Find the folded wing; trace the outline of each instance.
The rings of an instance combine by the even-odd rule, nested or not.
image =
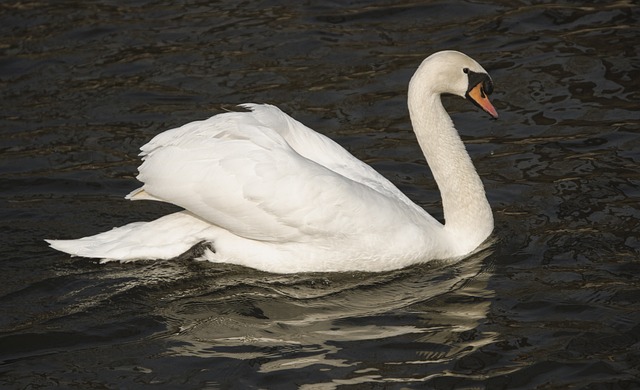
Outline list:
[[[393,184],[329,139],[309,129],[271,105],[246,105],[252,112],[234,112],[217,115],[204,121],[193,122],[181,127],[160,134],[142,148],[143,163],[140,167],[138,179],[145,185],[129,195],[130,199],[155,199],[178,205],[207,221],[242,237],[264,241],[301,241],[369,232],[374,234],[376,225],[381,229],[412,221],[423,221],[428,214],[408,200]]]

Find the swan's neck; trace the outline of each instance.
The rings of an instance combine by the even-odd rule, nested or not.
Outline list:
[[[458,251],[466,253],[476,247],[489,236],[493,228],[493,216],[480,178],[450,117],[443,107],[439,93],[431,93],[423,86],[412,82],[409,89],[409,109],[412,123],[417,139],[430,167],[441,194],[445,221],[445,230],[449,233]]]

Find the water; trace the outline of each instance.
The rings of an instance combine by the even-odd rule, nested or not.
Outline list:
[[[628,0],[598,5],[513,2],[325,2],[320,5],[263,1],[175,4],[139,1],[126,3],[8,2],[1,3],[0,44],[0,242],[0,383],[7,388],[255,388],[353,389],[378,388],[631,388],[640,386],[640,236],[639,183],[639,7]],[[405,105],[406,83],[422,58],[440,49],[460,49],[480,61],[496,81],[493,101],[502,117],[495,122],[461,99],[444,99],[485,183],[496,220],[494,242],[475,255],[454,264],[438,262],[386,273],[272,275],[248,269],[190,261],[99,265],[94,261],[68,257],[47,248],[42,238],[74,238],[137,220],[148,220],[176,209],[166,205],[125,201],[122,197],[136,186],[137,148],[163,130],[212,115],[240,102],[269,102],[333,138],[388,177],[417,202],[440,218],[438,193],[411,132]]]

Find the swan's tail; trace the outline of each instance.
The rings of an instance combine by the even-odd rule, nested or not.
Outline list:
[[[95,235],[73,240],[45,240],[54,249],[76,256],[101,259],[101,262],[115,261],[126,262],[147,259],[169,259],[177,257],[185,253],[197,244],[203,242],[213,242],[215,227],[186,211],[181,211],[160,218],[150,222],[135,222]]]

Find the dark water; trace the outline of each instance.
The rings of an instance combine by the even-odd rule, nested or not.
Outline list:
[[[272,1],[170,4],[157,2],[4,2],[0,4],[0,384],[7,388],[230,388],[325,389],[572,388],[611,389],[640,387],[640,175],[638,167],[640,156],[640,11],[635,2],[579,3],[354,1],[310,4]],[[495,242],[485,250],[455,264],[433,263],[387,273],[272,275],[244,268],[187,261],[97,265],[93,260],[70,258],[47,248],[42,238],[76,238],[137,220],[148,220],[174,209],[166,205],[125,201],[122,197],[136,186],[137,148],[163,130],[209,116],[240,102],[270,102],[337,141],[382,172],[418,203],[440,216],[438,193],[411,132],[405,102],[406,84],[421,59],[440,49],[460,49],[478,60],[491,74],[497,87],[492,99],[502,117],[496,122],[458,98],[445,100],[484,181],[496,217]]]

